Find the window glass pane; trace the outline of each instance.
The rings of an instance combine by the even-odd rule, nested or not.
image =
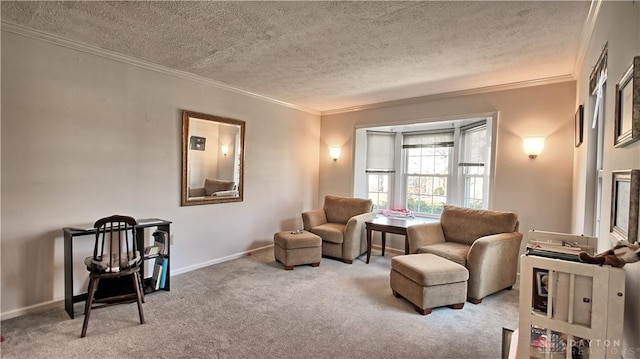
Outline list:
[[[416,173],[420,173],[420,162],[421,157],[409,155],[407,159],[407,173],[411,173],[412,174]]]
[[[441,213],[447,198],[447,176],[411,175],[407,177],[407,208],[413,212],[437,215]]]
[[[390,174],[368,174],[368,198],[371,199],[374,205],[374,209],[383,209],[388,208],[389,202],[389,182]]]
[[[448,174],[449,172],[449,154],[450,150],[448,148],[446,152],[444,151],[439,152],[438,156],[434,157],[434,167],[432,172],[429,173],[444,174]]]
[[[470,208],[474,208],[478,209],[483,208],[483,176],[475,177],[469,176],[465,178],[465,201],[464,206]]]

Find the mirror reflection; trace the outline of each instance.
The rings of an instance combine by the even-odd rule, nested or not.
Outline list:
[[[184,110],[182,122],[182,206],[243,201],[243,162],[245,123],[244,121]]]

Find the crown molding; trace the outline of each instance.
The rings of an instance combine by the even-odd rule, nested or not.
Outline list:
[[[323,116],[405,105],[442,99],[494,92],[571,81],[575,81],[575,74],[484,87],[409,98],[355,106],[322,111],[315,110],[304,106],[293,104],[241,89],[213,80],[187,72],[173,69],[157,64],[112,51],[70,40],[62,37],[9,22],[1,21],[1,30],[23,36],[32,38],[75,50],[121,62],[153,71],[200,83],[217,88],[308,113],[314,115]],[[593,0],[590,12],[594,21],[587,21],[583,33],[583,43],[587,44],[595,25],[595,19],[599,10],[601,0]],[[583,48],[579,56],[584,59],[585,44]]]
[[[593,35],[602,4],[602,0],[592,0],[587,17],[584,23],[576,59],[573,71],[573,75],[575,79],[579,78],[589,44]]]
[[[416,97],[363,105],[344,108],[332,110],[322,111],[320,115],[324,116],[382,108],[405,105],[423,102],[428,102],[443,99],[482,94],[486,93],[517,89],[536,86],[546,85],[571,81],[575,81],[575,78],[570,74],[560,76],[510,83],[497,85],[471,89],[443,93]]]
[[[315,115],[321,115],[320,111],[302,106],[285,102],[252,92],[236,88],[232,86],[213,80],[187,72],[174,69],[119,53],[74,41],[55,35],[41,31],[32,29],[16,24],[9,22],[1,21],[1,30],[23,36],[28,37],[89,54],[128,64],[134,66],[192,81],[220,89],[247,96],[264,101],[298,110]]]

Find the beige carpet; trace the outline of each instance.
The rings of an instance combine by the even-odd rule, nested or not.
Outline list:
[[[436,309],[428,316],[417,315],[410,303],[393,296],[389,287],[390,256],[382,257],[374,251],[370,264],[364,264],[364,256],[349,265],[323,257],[320,267],[298,266],[292,271],[286,271],[275,261],[271,250],[263,250],[250,256],[172,277],[172,291],[148,295],[144,307],[147,324],[139,325],[135,304],[111,307],[93,311],[86,338],[80,338],[83,315],[71,321],[62,308],[3,321],[1,328],[5,341],[0,345],[2,358],[424,358],[500,358],[502,327],[515,328],[517,324],[518,290],[502,291],[484,299],[481,305],[466,304],[462,310],[453,310],[447,307]]]

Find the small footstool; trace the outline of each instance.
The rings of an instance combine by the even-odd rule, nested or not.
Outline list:
[[[393,257],[391,261],[390,284],[394,296],[403,297],[413,304],[417,312],[423,315],[431,314],[432,308],[443,306],[450,306],[454,309],[462,309],[466,300],[467,288],[467,281],[469,277],[469,272],[464,266],[432,254],[411,254],[409,255],[401,255]]]
[[[322,239],[318,236],[310,232],[301,230],[303,231],[285,231],[274,233],[274,251],[275,259],[283,264],[286,270],[292,270],[295,265],[309,264],[313,267],[318,267],[320,263],[322,254]]]

